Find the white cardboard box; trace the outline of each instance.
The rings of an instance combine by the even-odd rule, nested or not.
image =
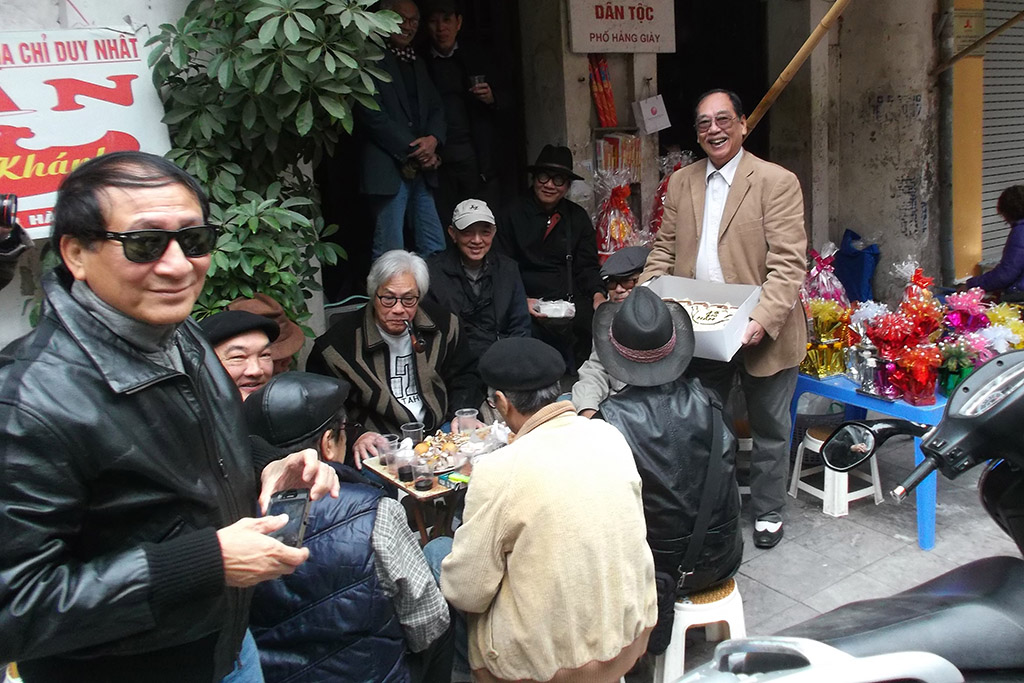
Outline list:
[[[741,340],[751,312],[758,303],[762,287],[752,285],[715,283],[668,275],[662,275],[647,283],[650,289],[663,298],[683,299],[714,304],[723,303],[738,307],[732,319],[719,328],[707,330],[695,328],[695,357],[720,361],[730,361],[741,346]]]

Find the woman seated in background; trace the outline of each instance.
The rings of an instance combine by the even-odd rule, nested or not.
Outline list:
[[[1003,292],[1003,299],[1024,300],[1024,185],[1014,185],[1004,190],[999,196],[996,207],[999,214],[1011,227],[1000,261],[991,271],[969,279],[966,283],[967,288],[980,287],[988,292]]]

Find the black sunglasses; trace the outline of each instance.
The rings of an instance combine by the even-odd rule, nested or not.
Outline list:
[[[149,263],[159,260],[165,252],[171,240],[175,239],[186,257],[195,258],[211,254],[216,244],[219,228],[212,225],[201,225],[172,230],[151,229],[120,232],[104,232],[104,238],[121,242],[125,257],[130,261],[137,263]]]
[[[538,171],[535,176],[536,179],[539,184],[543,184],[549,181],[556,187],[563,187],[566,183],[568,179],[566,176],[559,174],[554,174],[543,171]]]

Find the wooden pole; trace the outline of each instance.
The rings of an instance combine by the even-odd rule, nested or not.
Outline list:
[[[748,137],[756,125],[786,87],[820,41],[827,33],[835,21],[842,13],[851,0],[837,0],[822,19],[801,47],[751,114],[747,119]]]
[[[929,75],[934,78],[950,68],[964,57],[968,56],[978,48],[984,45],[1013,25],[1024,18],[1024,11],[1021,11],[998,27],[987,34],[980,38],[969,46],[935,68]]]

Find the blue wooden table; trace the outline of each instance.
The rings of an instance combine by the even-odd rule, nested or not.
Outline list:
[[[794,425],[799,397],[805,392],[833,399],[850,407],[873,411],[884,415],[930,425],[938,424],[944,413],[947,398],[937,394],[935,406],[914,406],[902,401],[890,402],[857,393],[858,385],[845,377],[841,376],[818,380],[800,373],[791,405],[791,415]],[[935,538],[936,475],[933,471],[915,490],[919,546],[926,551],[934,548]],[[915,438],[915,464],[923,461],[919,438]]]

